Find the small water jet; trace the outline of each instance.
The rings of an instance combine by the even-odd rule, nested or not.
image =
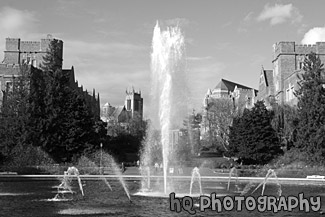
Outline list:
[[[231,168],[231,169],[229,173],[229,177],[228,182],[227,189],[229,192],[231,179],[233,176],[236,177],[235,187],[236,185],[237,187],[238,177],[238,172],[236,168],[235,167]]]
[[[110,159],[112,168],[113,168],[114,172],[118,177],[118,179],[122,185],[123,188],[130,202],[132,202],[131,199],[127,186],[124,180],[120,169],[117,165],[112,156],[108,155]]]
[[[263,196],[265,188],[265,186],[268,180],[273,177],[274,179],[275,177],[277,188],[277,196],[280,197],[282,193],[282,191],[281,186],[279,182],[276,174],[274,170],[273,169],[269,169],[265,177],[265,179],[251,192],[253,193],[259,188],[262,186],[262,191],[261,195]]]
[[[251,193],[252,194],[262,186],[262,190],[261,195],[265,195],[264,194],[265,187],[267,183],[270,179],[270,178],[274,178],[276,182],[277,190],[276,195],[277,193],[277,197],[280,197],[282,195],[282,191],[281,186],[278,179],[276,174],[274,170],[273,169],[269,169],[264,179]],[[241,193],[241,195],[245,195],[256,185],[251,182],[247,184]]]
[[[61,184],[57,187],[58,193],[55,195],[54,199],[66,199],[65,196],[66,192],[67,193],[73,194],[74,192],[72,189],[71,183],[74,177],[76,176],[78,181],[79,188],[81,192],[82,196],[84,196],[84,193],[80,176],[78,169],[75,167],[69,167],[67,171],[64,172],[64,176],[62,179]]]
[[[107,179],[104,177],[102,178],[105,183],[112,192],[113,190]]]
[[[192,192],[193,184],[196,178],[198,180],[200,195],[202,195],[202,189],[201,180],[201,176],[199,172],[199,168],[197,167],[195,167],[192,171],[191,181],[190,186],[190,195],[192,195]]]
[[[89,159],[89,158],[85,156],[81,156],[79,160],[78,161],[78,169],[79,167],[81,172],[82,170],[83,174],[102,174],[102,167],[97,164],[94,162],[96,159],[93,161]],[[108,188],[112,191],[112,188],[107,179],[108,178],[103,177],[100,179],[102,179]],[[95,153],[95,157],[96,156],[99,154]],[[99,165],[101,164],[101,160],[98,161],[100,161]],[[102,157],[102,152],[101,154],[101,159]]]

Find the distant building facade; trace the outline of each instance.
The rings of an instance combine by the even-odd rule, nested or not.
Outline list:
[[[208,89],[204,99],[203,105],[202,122],[201,121],[200,137],[201,139],[206,136],[210,129],[210,125],[208,117],[211,109],[213,111],[215,103],[218,103],[218,99],[224,99],[229,100],[229,103],[231,103],[234,109],[239,109],[248,108],[248,109],[254,106],[255,99],[258,91],[256,89],[240,84],[225,79],[221,79],[221,81],[217,84],[213,90]],[[217,132],[213,132],[213,137],[221,136],[222,132],[215,131]],[[217,112],[219,111],[214,111]]]
[[[238,106],[239,104],[243,105],[247,108],[253,107],[258,90],[245,86],[225,79],[221,79],[221,81],[217,84],[213,90],[208,89],[204,99],[204,108],[207,109],[209,105],[209,103],[213,101],[214,99],[218,99],[223,98],[232,100],[233,102],[234,107]]]
[[[272,63],[274,68],[270,70],[265,70],[262,68],[260,76],[259,86],[259,90],[257,100],[264,100],[267,106],[269,106],[273,103],[282,104],[297,105],[297,99],[293,93],[299,88],[298,84],[298,80],[299,80],[297,75],[303,73],[303,63],[306,55],[312,52],[316,53],[320,58],[323,64],[325,61],[325,42],[318,42],[314,45],[305,45],[297,44],[294,42],[279,42],[273,45],[273,58]]]
[[[13,79],[20,75],[20,66],[23,64],[27,64],[31,70],[40,70],[40,67],[43,63],[43,57],[47,54],[50,44],[53,39],[51,35],[48,35],[46,39],[42,39],[39,41],[23,41],[18,38],[6,38],[6,42],[4,54],[4,58],[0,66],[0,106],[2,105],[6,94],[9,90],[13,83]],[[69,74],[70,86],[84,94],[87,104],[92,112],[93,116],[99,119],[100,115],[100,108],[99,93],[96,97],[95,90],[94,89],[92,94],[88,94],[87,90],[84,92],[83,87],[79,87],[78,83],[75,79],[75,75],[73,66],[71,69],[62,69],[62,73],[66,73]],[[63,59],[63,40],[58,40],[59,45],[57,50],[57,54],[59,58]]]
[[[127,129],[129,125],[130,120],[136,120],[141,122],[143,119],[143,99],[141,95],[141,91],[135,91],[132,87],[132,90],[126,90],[125,104],[124,105],[115,107],[111,105],[107,102],[103,107],[102,110],[101,119],[105,122],[107,122],[107,125],[108,135],[114,136],[115,134],[114,129],[115,131],[114,126],[119,126],[123,128],[123,129]]]

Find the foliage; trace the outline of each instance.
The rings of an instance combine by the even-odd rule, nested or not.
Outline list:
[[[271,126],[271,122],[273,115],[274,115],[272,111],[268,111],[262,101],[257,101],[254,106],[251,110],[245,109],[243,113],[242,117],[238,117],[234,118],[232,127],[230,127],[229,144],[229,150],[226,154],[231,157],[237,157],[245,164],[266,164],[275,157],[282,153],[280,146],[279,140],[275,131]]]
[[[77,158],[84,153],[91,152],[95,145],[100,144],[104,126],[95,119],[87,105],[85,93],[74,87],[70,84],[70,73],[62,70],[62,59],[60,55],[61,43],[56,39],[52,40],[47,54],[44,58],[42,67],[43,71],[36,69],[32,70],[31,75],[31,90],[29,100],[29,110],[28,135],[25,140],[26,143],[41,147],[57,162],[69,162]]]
[[[303,69],[304,73],[299,76],[300,81],[298,82],[300,89],[295,92],[298,99],[298,113],[299,123],[297,127],[297,140],[294,146],[308,154],[307,161],[316,162],[324,162],[325,152],[325,99],[324,78],[324,69],[320,59],[315,53],[311,53],[306,56]]]
[[[180,144],[184,144],[190,148],[190,150],[189,150],[191,154],[197,154],[199,153],[200,145],[200,124],[202,121],[202,115],[199,113],[195,113],[194,109],[193,111],[183,122],[183,126],[180,131]]]
[[[120,162],[128,160],[126,154],[139,154],[142,144],[146,138],[146,131],[148,126],[148,122],[143,120],[141,116],[135,113],[133,118],[129,118],[127,122],[122,124],[116,122],[110,123],[109,128],[109,134],[110,136],[107,141],[107,145],[105,145],[105,151],[109,152],[117,158]]]
[[[206,110],[206,114],[203,120],[203,125],[207,132],[203,136],[203,144],[209,144],[210,148],[212,148],[216,150],[220,150],[225,151],[228,149],[229,131],[229,126],[231,126],[233,118],[237,115],[236,110],[233,103],[232,99],[228,98],[220,98],[216,99],[211,99]]]
[[[0,126],[0,155],[3,161],[8,160],[13,157],[13,149],[17,146],[23,144],[22,138],[24,137],[25,133],[26,124],[28,120],[27,110],[28,108],[29,79],[28,67],[24,64],[20,69],[20,77],[12,77],[12,86],[6,90],[3,105],[1,109],[0,118],[1,125]]]
[[[293,147],[293,143],[295,142],[296,136],[297,127],[299,120],[297,117],[297,108],[294,106],[286,105],[288,104],[280,105],[274,104],[273,106],[274,116],[272,120],[272,125],[273,127],[276,131],[280,140],[282,146],[286,148],[288,150]]]
[[[57,39],[52,39],[49,45],[48,52],[47,50],[47,54],[43,59],[43,64],[40,66],[42,70],[48,73],[52,74],[58,70],[61,70],[62,68],[62,62],[63,60],[61,54],[62,56],[62,41],[61,41]]]

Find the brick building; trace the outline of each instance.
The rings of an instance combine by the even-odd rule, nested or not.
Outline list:
[[[295,42],[277,42],[273,47],[273,61],[272,59],[273,69],[271,70],[266,70],[262,67],[259,84],[259,90],[256,100],[264,100],[267,106],[273,103],[283,104],[284,103],[292,105],[297,105],[297,99],[294,95],[294,91],[298,89],[298,79],[297,74],[303,73],[303,64],[305,56],[311,52],[318,54],[322,62],[325,63],[325,42],[318,42],[314,45],[305,45],[295,44]]]
[[[53,39],[51,35],[48,35],[46,39],[42,39],[39,41],[23,41],[18,38],[6,38],[6,41],[4,54],[4,58],[0,66],[0,107],[2,104],[6,93],[12,85],[14,78],[19,76],[20,72],[20,65],[25,64],[29,65],[31,69],[39,70],[39,69],[43,62],[43,58],[46,54],[50,44]],[[94,116],[99,118],[100,116],[99,93],[96,98],[95,90],[94,89],[92,95],[87,92],[83,90],[83,86],[79,87],[78,83],[75,79],[75,74],[74,69],[72,66],[71,69],[62,69],[62,73],[68,73],[70,80],[70,86],[74,88],[83,93],[86,99],[87,104],[90,108]],[[63,41],[58,39],[59,47],[58,51],[57,49],[57,54],[59,58],[63,59]]]

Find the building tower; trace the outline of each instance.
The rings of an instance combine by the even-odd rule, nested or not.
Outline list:
[[[282,104],[285,102],[291,102],[294,98],[293,91],[298,88],[297,82],[297,78],[296,74],[302,72],[303,64],[306,55],[312,52],[318,54],[320,58],[323,63],[325,62],[325,42],[318,42],[313,45],[307,45],[295,44],[295,42],[277,42],[273,47],[273,67],[274,95],[276,103]]]
[[[2,62],[3,64],[14,65],[25,64],[32,65],[37,68],[41,65],[43,61],[43,57],[47,54],[47,50],[49,49],[50,44],[53,39],[51,35],[48,35],[46,39],[42,39],[39,41],[23,41],[19,38],[6,38],[6,42],[4,54],[4,59]],[[57,55],[62,59],[63,55],[63,41],[58,39],[59,47]]]
[[[125,105],[126,110],[131,113],[131,117],[134,118],[137,116],[142,120],[143,118],[143,99],[141,96],[141,91],[137,92],[136,92],[133,87],[132,90],[126,90],[126,94]]]

